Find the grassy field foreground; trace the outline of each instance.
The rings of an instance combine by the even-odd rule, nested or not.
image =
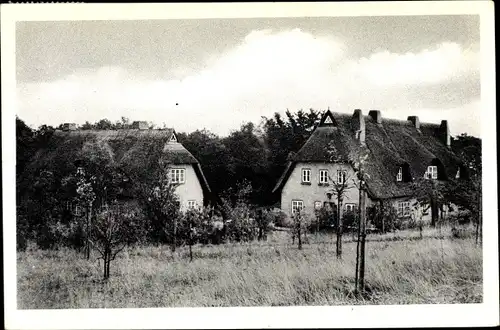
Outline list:
[[[173,255],[167,247],[139,247],[126,249],[111,265],[111,278],[106,282],[102,281],[101,268],[96,260],[85,261],[82,255],[70,250],[48,251],[34,250],[18,253],[18,309],[57,308],[108,308],[242,306],[331,305],[376,304],[473,303],[482,302],[482,249],[471,239],[439,239],[429,235],[420,240],[414,239],[391,241],[375,240],[367,243],[366,281],[369,294],[361,299],[353,297],[356,243],[345,240],[342,260],[335,259],[335,240],[305,244],[302,251],[287,243],[277,244],[274,236],[266,243],[195,247],[193,263],[188,260],[187,249],[181,248]]]

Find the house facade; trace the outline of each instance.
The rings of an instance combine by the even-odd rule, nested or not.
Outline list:
[[[366,156],[363,166],[366,176],[367,197],[366,202],[367,208],[376,204],[394,208],[400,218],[411,218],[426,222],[431,221],[430,204],[417,203],[413,183],[420,179],[438,182],[460,179],[467,179],[467,171],[459,158],[450,150],[450,135],[447,121],[443,120],[440,125],[424,123],[420,123],[418,116],[410,116],[407,121],[388,119],[383,120],[380,111],[373,110],[366,116],[358,109],[351,115],[326,111],[308,139],[297,153],[290,155],[285,169],[273,191],[281,194],[281,210],[291,218],[299,209],[313,217],[316,210],[326,206],[337,208],[338,187],[343,187],[341,211],[357,211],[359,204],[359,182],[355,169],[360,156]],[[447,208],[443,208],[438,212],[447,213],[452,212]]]
[[[38,151],[30,165],[32,170],[36,171],[41,169],[56,172],[71,172],[85,170],[78,165],[82,157],[97,145],[117,164],[125,164],[133,169],[143,169],[155,159],[162,158],[168,162],[168,175],[170,182],[176,186],[175,192],[179,200],[179,206],[182,211],[194,207],[202,207],[211,193],[210,189],[199,162],[178,140],[174,129],[150,129],[146,122],[134,122],[130,128],[109,130],[80,130],[73,124],[64,124],[61,129],[54,132],[46,147]],[[123,198],[128,199],[133,198],[124,191]]]

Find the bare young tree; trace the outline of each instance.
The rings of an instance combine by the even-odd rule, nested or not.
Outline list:
[[[104,279],[110,278],[110,264],[116,257],[127,245],[130,233],[133,232],[135,214],[122,205],[115,203],[104,210],[98,213],[96,217],[91,231],[90,240],[93,246],[98,252],[100,256],[98,259],[103,259],[103,275]]]
[[[353,166],[357,176],[359,193],[359,214],[358,233],[356,257],[355,291],[355,294],[363,293],[365,289],[365,254],[366,232],[366,202],[367,194],[366,179],[369,179],[369,175],[366,172],[366,163],[369,157],[369,151],[365,148],[361,147],[350,157],[354,159]]]
[[[96,195],[90,181],[86,179],[82,169],[79,168],[77,174],[77,202],[87,211],[85,212],[86,218],[85,230],[86,232],[86,241],[84,249],[85,255],[87,260],[91,259],[90,258],[90,251],[91,249],[90,236],[92,225],[92,212],[93,210],[92,205],[96,198]]]
[[[187,210],[182,215],[180,223],[180,227],[181,235],[185,240],[189,248],[189,257],[191,262],[193,259],[193,253],[192,249],[194,244],[199,241],[200,237],[204,235],[207,236],[212,233],[212,228],[203,224],[208,224],[210,217],[210,208],[192,208]]]
[[[291,230],[292,238],[293,245],[296,237],[297,238],[298,244],[298,249],[301,250],[302,248],[302,243],[307,241],[306,231],[309,226],[310,222],[311,222],[309,217],[306,213],[304,209],[298,209],[292,216],[293,225]]]
[[[342,259],[342,246],[343,224],[343,203],[347,192],[354,187],[354,178],[352,174],[347,170],[349,169],[347,165],[341,164],[338,170],[336,178],[329,176],[327,177],[332,185],[332,187],[329,191],[332,195],[336,197],[337,205],[337,226],[336,231],[337,235],[336,246],[336,254],[337,258]]]
[[[343,224],[343,203],[347,192],[354,187],[355,181],[351,171],[349,171],[351,166],[345,162],[337,151],[334,144],[330,143],[327,148],[327,152],[329,155],[329,161],[339,165],[335,178],[328,174],[328,180],[332,187],[329,191],[330,195],[335,196],[337,201],[337,226],[336,231],[337,235],[336,248],[336,255],[340,260],[342,257],[342,246]]]

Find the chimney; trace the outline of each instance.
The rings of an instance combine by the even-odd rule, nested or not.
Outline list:
[[[378,110],[370,110],[369,112],[369,116],[378,124],[382,124],[382,119],[381,112]]]
[[[132,128],[135,129],[144,130],[149,128],[148,125],[149,124],[145,121],[134,121],[132,124]]]
[[[355,131],[356,137],[360,142],[362,144],[366,143],[365,142],[365,123],[363,115],[361,110],[359,109],[355,109],[355,110],[352,117],[351,126],[354,131]]]
[[[64,123],[62,127],[62,130],[65,131],[72,131],[76,130],[76,124],[74,123]]]
[[[409,116],[408,115],[407,120],[410,121],[417,130],[420,129],[420,125],[419,118],[418,116]]]
[[[448,122],[447,120],[442,120],[439,129],[439,134],[440,138],[444,144],[448,147],[452,146],[451,145],[450,138],[450,133],[449,129]]]

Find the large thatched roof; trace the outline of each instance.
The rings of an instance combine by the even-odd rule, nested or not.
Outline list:
[[[384,119],[379,122],[373,116],[363,116],[365,127],[365,148],[368,152],[368,158],[365,164],[365,169],[368,175],[366,181],[371,198],[379,199],[408,196],[412,194],[410,182],[396,182],[396,176],[400,167],[407,165],[413,178],[423,177],[428,165],[438,162],[443,165],[445,175],[449,178],[454,178],[461,161],[446,145],[442,137],[443,131],[440,125],[421,123],[419,129],[410,121]],[[360,128],[353,123],[353,116],[339,113],[333,113],[328,110],[301,149],[291,157],[273,192],[280,190],[287,181],[289,176],[298,162],[317,162],[321,163],[332,162],[352,163],[356,152],[360,151],[360,143],[355,132]],[[332,124],[325,124],[325,119],[331,116]]]
[[[74,162],[80,158],[93,146],[98,145],[100,150],[104,150],[115,163],[136,163],[140,166],[144,166],[153,155],[167,158],[171,164],[192,164],[205,191],[211,192],[198,160],[181,144],[176,142],[176,135],[174,129],[118,129],[116,130],[56,130],[45,147],[37,151],[29,166],[31,170],[48,169],[63,172],[74,167]]]

